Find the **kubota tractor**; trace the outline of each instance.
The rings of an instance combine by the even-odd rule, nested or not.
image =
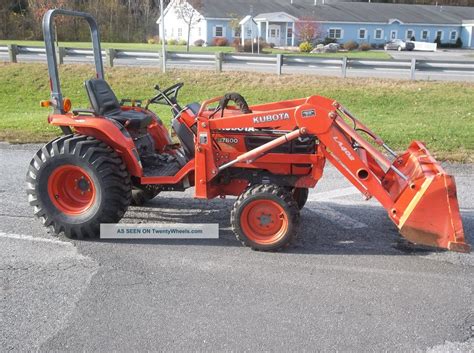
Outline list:
[[[297,234],[299,211],[305,204],[309,188],[314,188],[321,176],[327,159],[368,199],[374,196],[387,211],[390,218],[405,238],[414,243],[443,248],[466,253],[471,248],[465,242],[453,176],[447,175],[421,142],[415,141],[401,154],[396,153],[338,102],[328,98],[317,96],[251,106],[238,93],[230,93],[203,102],[180,105],[177,98],[182,82],[163,90],[156,86],[157,96],[143,102],[136,100],[118,100],[104,78],[98,29],[94,18],[87,14],[62,10],[50,10],[44,17],[43,25],[51,87],[51,99],[42,104],[54,108],[48,119],[49,123],[61,128],[64,135],[51,141],[39,150],[31,161],[27,176],[27,194],[37,216],[57,233],[63,232],[70,238],[98,237],[100,224],[119,222],[133,198],[137,203],[154,197],[161,191],[180,191],[194,186],[195,198],[207,199],[228,195],[238,196],[230,215],[232,227],[238,239],[247,246],[261,250],[278,250],[292,243]],[[92,109],[72,110],[70,101],[61,95],[54,44],[53,19],[57,14],[85,18],[90,26],[95,57],[96,77],[84,83]],[[171,125],[181,143],[175,145],[159,117],[149,109],[152,104],[169,104],[173,116]],[[379,148],[390,154],[389,159]]]

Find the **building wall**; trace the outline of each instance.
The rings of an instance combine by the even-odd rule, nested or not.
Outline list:
[[[321,39],[329,35],[329,29],[340,29],[342,37],[336,40],[341,43],[353,40],[359,43],[366,42],[373,44],[383,44],[390,40],[392,32],[394,30],[395,39],[399,39],[406,40],[408,31],[412,31],[416,41],[434,42],[438,31],[441,31],[441,41],[444,43],[454,43],[459,35],[467,47],[469,33],[460,26],[426,25],[410,25],[395,22],[391,24],[368,24],[360,23],[356,24],[338,23],[320,23]],[[207,38],[204,38],[210,46],[215,35],[217,26],[222,26],[224,31],[223,35],[231,44],[234,38],[233,33],[228,20],[207,20]],[[280,25],[280,39],[281,45],[290,45],[291,39],[286,39],[287,31],[287,27],[286,23],[277,23]],[[266,24],[264,21],[261,25],[261,37],[266,38]],[[359,38],[359,29],[366,29],[365,38]],[[376,39],[376,30],[382,30],[382,36]],[[426,39],[422,38],[422,31],[427,31],[428,35]],[[457,32],[453,40],[451,36],[452,32]],[[299,42],[295,40],[295,46]]]
[[[342,38],[338,39],[339,44],[352,40],[359,43],[366,42],[373,44],[382,44],[392,39],[399,39],[406,40],[408,31],[412,31],[414,36],[417,41],[434,42],[438,31],[441,31],[441,41],[444,43],[455,43],[457,37],[461,35],[461,26],[450,26],[420,25],[402,24],[396,21],[391,24],[362,24],[326,23],[322,24],[322,37],[329,36],[330,29],[341,29]],[[359,30],[365,29],[365,38],[359,38]],[[376,30],[381,30],[381,36],[377,39],[376,34]],[[427,38],[422,38],[422,31],[427,31]],[[456,32],[456,37],[451,40],[451,32]],[[394,32],[394,38],[390,35]]]
[[[473,28],[474,24],[470,25],[464,25],[462,29],[461,39],[463,43],[463,47],[468,48],[474,49],[474,30]]]
[[[242,30],[241,36],[244,40],[249,39],[255,38],[258,34],[258,28],[257,24],[252,21],[248,21],[248,22],[243,25],[245,26],[241,26]]]
[[[206,40],[207,44],[212,46],[213,38],[218,37],[223,37],[227,39],[230,46],[234,38],[234,34],[232,29],[230,25],[230,20],[219,20],[211,19],[207,21],[207,36]],[[218,27],[222,27],[222,33],[216,33]],[[223,34],[220,36],[217,34]]]

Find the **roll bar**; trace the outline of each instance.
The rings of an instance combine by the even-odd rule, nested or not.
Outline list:
[[[92,15],[82,12],[60,9],[52,9],[45,13],[42,24],[47,58],[48,68],[50,79],[51,98],[53,102],[55,113],[64,113],[63,106],[63,99],[61,91],[58,70],[55,44],[54,19],[57,15],[61,15],[75,17],[79,17],[85,19],[89,25],[93,47],[94,59],[96,70],[96,77],[102,79],[104,78],[104,73],[101,49],[99,32],[97,23]]]

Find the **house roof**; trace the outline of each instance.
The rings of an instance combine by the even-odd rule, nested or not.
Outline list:
[[[261,0],[257,1],[247,0],[234,0],[230,1],[214,0],[202,0],[203,6],[200,11],[203,16],[209,18],[228,18],[236,15],[240,16],[264,14],[269,13],[284,12],[297,18],[313,18],[317,21],[340,22],[364,22],[387,23],[391,20],[397,19],[403,23],[418,24],[459,24],[464,20],[474,20],[474,7],[448,6],[420,5],[352,2],[337,2],[325,5],[314,5],[314,0],[293,0],[293,4],[288,0]]]
[[[255,16],[255,20],[258,21],[264,21],[281,22],[285,21],[286,22],[296,21],[298,19],[297,18],[284,12],[279,11],[281,12],[264,13],[260,14],[257,16]]]
[[[248,15],[244,17],[239,23],[239,25],[243,25],[250,21],[252,21],[254,24],[255,22],[252,16],[250,15]]]

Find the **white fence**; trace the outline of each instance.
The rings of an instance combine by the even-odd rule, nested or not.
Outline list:
[[[245,66],[252,67],[263,66],[279,75],[284,67],[303,69],[312,69],[310,68],[333,70],[329,73],[346,77],[349,69],[354,70],[377,71],[381,73],[397,70],[408,73],[410,79],[414,80],[417,72],[430,73],[440,73],[438,72],[474,75],[474,61],[447,61],[410,59],[406,60],[351,59],[345,57],[339,58],[278,54],[222,53],[200,53],[166,52],[166,65],[183,65],[191,67],[213,67],[220,73],[223,69],[223,65],[227,65],[234,70],[245,70]],[[124,59],[143,60],[160,63],[161,59],[161,52],[131,50],[109,49],[101,51],[108,65],[112,66]],[[33,56],[39,60],[45,60],[45,49],[41,47],[32,47],[9,45],[0,47],[0,55],[8,55],[8,61],[17,62],[18,58],[27,60]],[[60,47],[58,51],[58,60],[61,65],[66,58],[84,61],[91,61],[93,53],[91,49],[70,48]]]

